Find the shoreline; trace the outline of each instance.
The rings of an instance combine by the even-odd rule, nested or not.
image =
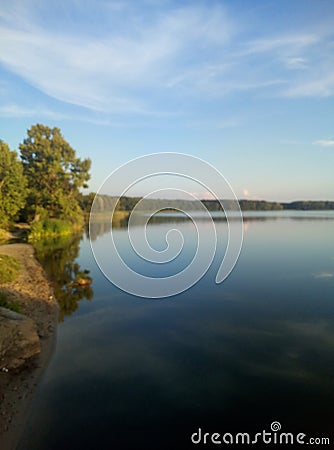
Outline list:
[[[36,324],[41,350],[39,354],[33,357],[21,368],[0,372],[0,450],[15,450],[19,443],[28,415],[30,406],[39,382],[50,361],[56,345],[56,341],[58,317],[58,305],[49,282],[46,277],[42,267],[35,258],[33,246],[26,244],[15,244],[0,245],[0,253],[17,258],[21,264],[20,272],[16,280],[12,282],[1,284],[0,289],[21,305],[23,314],[32,319]]]

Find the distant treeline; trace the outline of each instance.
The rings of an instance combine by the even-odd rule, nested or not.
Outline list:
[[[200,211],[204,205],[209,211],[222,211],[220,202],[216,200],[210,200],[192,201],[188,200],[146,199],[139,197],[127,197],[125,196],[120,198],[107,195],[97,195],[95,200],[95,194],[92,193],[86,196],[82,196],[81,203],[81,207],[88,212],[94,200],[94,207],[93,212],[100,213],[111,211],[116,206],[115,210],[124,211],[132,211],[139,201],[138,210],[143,211],[150,211],[163,209],[187,211]],[[241,210],[246,211],[262,211],[285,210],[334,210],[334,201],[296,201],[287,203],[279,202],[272,202],[261,200],[251,200],[241,199],[239,202]],[[222,200],[225,210],[236,210],[236,200]]]

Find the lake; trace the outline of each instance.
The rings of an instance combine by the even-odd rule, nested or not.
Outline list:
[[[211,267],[199,282],[181,294],[164,299],[145,299],[126,294],[108,281],[95,263],[87,236],[66,243],[61,240],[52,246],[40,244],[36,252],[53,282],[61,308],[56,351],[34,398],[31,413],[19,449],[24,450],[168,449],[197,447],[191,441],[191,435],[200,429],[207,433],[268,432],[273,421],[280,422],[282,432],[304,433],[308,437],[333,437],[334,369],[334,212],[285,212],[244,213],[244,243],[238,262],[229,277],[221,284],[215,284],[215,278],[225,245],[226,222],[217,218],[218,249]],[[151,222],[152,239],[155,243],[164,242],[166,231],[177,226],[184,234],[184,251],[169,269],[174,271],[191,259],[194,249],[192,224],[177,214],[170,213]],[[118,224],[115,231],[125,255],[137,270],[150,271],[155,276],[167,276],[164,265],[141,266],[127,250],[125,221]],[[109,225],[98,221],[91,230],[91,236],[95,243],[108,251]],[[73,287],[72,279],[88,268],[93,284],[83,288]],[[206,227],[207,223],[198,216],[197,227]]]

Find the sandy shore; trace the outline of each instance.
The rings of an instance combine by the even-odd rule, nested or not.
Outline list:
[[[13,450],[17,447],[29,410],[29,406],[38,383],[52,355],[55,346],[58,311],[58,307],[50,285],[46,278],[42,268],[34,257],[33,247],[27,244],[0,245],[0,253],[16,257],[21,263],[21,269],[18,278],[13,282],[0,285],[0,289],[5,292],[12,300],[16,300],[21,304],[23,313],[35,321],[40,339],[41,353],[32,359],[23,369],[9,372],[0,372],[0,450]]]

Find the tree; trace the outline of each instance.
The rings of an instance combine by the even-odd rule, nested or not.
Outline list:
[[[11,151],[8,145],[4,142],[0,140],[0,226],[8,226],[10,222],[17,218],[19,211],[25,206],[26,190],[26,179],[23,175],[23,168],[21,162],[18,160],[16,151]]]
[[[89,214],[91,209],[92,204],[96,195],[95,193],[91,192],[89,194],[83,195],[85,194],[80,194],[79,199],[79,203],[81,208],[84,213]]]
[[[27,220],[36,220],[45,217],[60,219],[76,222],[83,216],[78,201],[80,187],[85,188],[90,177],[89,171],[91,164],[90,158],[82,160],[76,156],[76,152],[63,137],[60,130],[56,127],[50,128],[41,124],[36,124],[30,128],[27,133],[28,137],[20,145],[21,156],[24,173],[27,178],[29,190],[27,202]]]

